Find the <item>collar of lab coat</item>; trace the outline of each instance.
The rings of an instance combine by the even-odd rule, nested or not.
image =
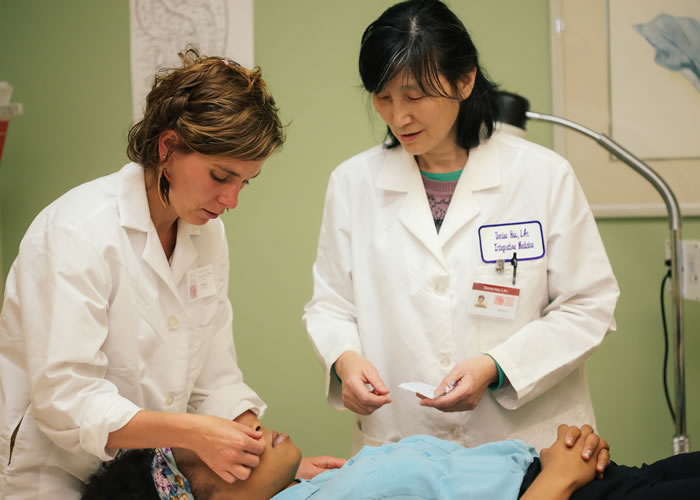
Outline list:
[[[501,184],[499,163],[493,155],[498,153],[493,140],[486,140],[477,147],[470,150],[468,160],[458,182],[445,218],[438,234],[436,230],[429,204],[419,169],[414,157],[400,147],[386,151],[383,167],[377,179],[377,187],[386,190],[407,193],[399,215],[400,221],[446,266],[442,248],[459,230],[478,214],[480,210],[473,193],[478,191],[496,187]]]
[[[200,228],[185,222],[180,219],[178,223],[177,243],[170,264],[167,260],[151,218],[145,187],[144,168],[135,163],[129,163],[123,167],[120,172],[117,195],[117,200],[121,225],[125,228],[135,230],[146,234],[146,243],[143,251],[142,257],[171,289],[177,295],[177,285],[191,265],[199,256],[191,237],[200,234]]]

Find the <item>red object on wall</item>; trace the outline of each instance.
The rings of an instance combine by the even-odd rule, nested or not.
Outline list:
[[[2,158],[2,154],[9,125],[9,121],[5,120],[1,120],[3,121],[0,121],[0,162]]]

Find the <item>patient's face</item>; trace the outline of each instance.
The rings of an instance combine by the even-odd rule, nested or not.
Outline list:
[[[262,431],[264,435],[265,449],[260,458],[260,463],[251,473],[248,479],[244,481],[238,480],[231,484],[224,481],[217,475],[192,452],[188,450],[178,449],[174,451],[176,460],[180,466],[180,460],[192,462],[192,466],[183,471],[187,476],[195,490],[213,485],[212,500],[235,499],[258,500],[267,500],[289,485],[294,480],[301,458],[301,452],[291,439],[285,435],[263,427],[252,412],[247,412],[240,417],[236,419],[237,422]],[[194,473],[190,472],[191,468],[197,469]]]

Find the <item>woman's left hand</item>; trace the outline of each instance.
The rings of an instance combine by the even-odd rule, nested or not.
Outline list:
[[[421,400],[420,405],[432,407],[445,412],[470,411],[476,408],[488,386],[498,378],[498,371],[494,360],[485,354],[477,357],[458,363],[442,381],[436,390],[437,394],[443,393],[451,383],[455,388],[443,396],[428,398],[418,395]]]
[[[302,458],[301,462],[297,471],[296,478],[305,479],[311,479],[320,473],[328,470],[342,467],[347,461],[346,459],[338,458],[330,456],[317,456],[315,457],[308,457]]]

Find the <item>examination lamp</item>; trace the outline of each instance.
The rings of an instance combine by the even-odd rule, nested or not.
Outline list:
[[[675,395],[676,405],[675,418],[676,434],[673,439],[673,455],[690,452],[690,445],[686,427],[686,414],[683,315],[681,291],[681,223],[681,215],[678,201],[668,184],[652,168],[604,134],[594,132],[578,124],[559,117],[529,111],[529,101],[523,97],[503,90],[499,95],[500,113],[499,122],[524,130],[527,119],[547,122],[571,129],[592,139],[609,152],[629,166],[651,183],[661,196],[667,209],[670,231],[671,274],[674,327],[675,353]]]

